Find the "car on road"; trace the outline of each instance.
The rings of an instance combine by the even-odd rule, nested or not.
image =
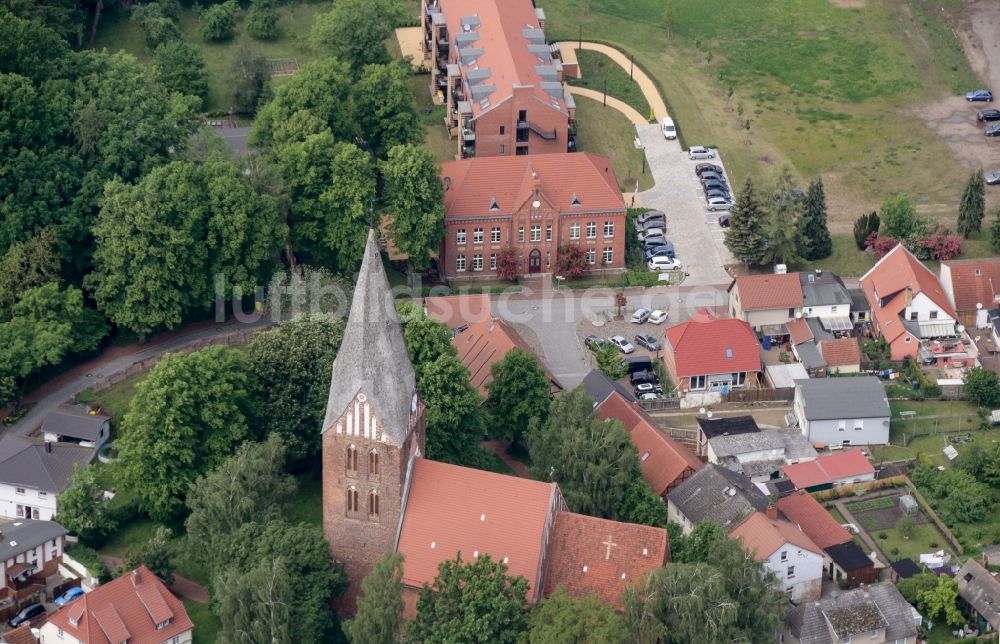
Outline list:
[[[39,603],[33,603],[23,608],[23,609],[8,620],[8,624],[12,629],[35,618],[46,613],[45,607]]]
[[[965,94],[966,100],[972,102],[992,102],[993,98],[992,92],[987,89],[976,89]]]
[[[640,383],[634,387],[635,395],[640,398],[642,394],[652,393],[653,394],[662,394],[662,388],[659,384],[649,383]]]
[[[723,175],[724,173],[722,167],[718,165],[710,163],[700,163],[695,166],[695,171],[696,175],[700,176],[704,173],[708,172],[712,172],[719,175]]]
[[[655,336],[648,334],[641,333],[635,335],[634,340],[636,344],[652,351],[659,351],[662,347]]]
[[[585,344],[587,348],[594,352],[598,352],[603,348],[605,344],[605,340],[595,335],[588,335],[585,339]]]
[[[701,146],[694,146],[688,149],[688,156],[690,160],[703,159],[710,159],[715,157],[715,150]]]
[[[985,182],[990,185],[995,185],[1000,184],[1000,170],[997,170],[985,175]]]
[[[648,321],[653,324],[660,324],[664,322],[668,319],[668,313],[664,311],[660,310],[653,310],[651,313]]]
[[[664,271],[677,270],[681,269],[681,262],[675,258],[664,255],[662,256],[655,256],[649,259],[647,263],[647,266],[650,271]]]
[[[994,121],[1000,120],[1000,110],[994,109],[988,109],[986,110],[982,110],[977,113],[977,120],[981,122]]]
[[[986,136],[1000,136],[1000,123],[995,123],[985,128],[984,132]]]
[[[672,140],[677,138],[677,132],[676,127],[672,119],[668,117],[664,117],[661,123],[661,129],[665,139]]]
[[[85,594],[82,588],[78,587],[72,587],[54,600],[55,605],[59,607],[64,606]]]
[[[635,311],[631,317],[631,323],[637,324],[641,324],[647,321],[651,312],[649,309],[644,308],[640,308]]]
[[[718,223],[720,227],[724,228],[728,228],[730,225],[730,220],[728,215],[723,215],[718,218]]]
[[[616,335],[608,338],[608,341],[619,349],[624,354],[629,354],[635,351],[634,347],[624,336]]]
[[[721,210],[728,210],[734,206],[734,202],[724,197],[709,197],[706,201],[706,207],[708,210],[713,212]],[[727,226],[728,224],[728,217],[727,219]]]
[[[649,238],[662,237],[664,236],[664,229],[656,227],[653,227],[648,229],[641,231],[637,233],[638,238],[640,241],[644,241]]]
[[[651,219],[660,218],[665,219],[666,215],[663,211],[655,210],[649,210],[638,215],[636,218],[637,223],[642,224]]]

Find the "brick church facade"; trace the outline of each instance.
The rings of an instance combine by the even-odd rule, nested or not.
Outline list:
[[[563,584],[573,594],[596,593],[617,608],[622,590],[670,559],[667,535],[663,529],[598,519],[569,512],[557,484],[517,478],[423,459],[425,448],[424,406],[416,390],[415,378],[373,231],[368,239],[344,337],[333,367],[331,389],[322,431],[323,495],[323,527],[335,560],[345,566],[350,588],[337,605],[344,612],[353,612],[363,579],[385,551],[399,551],[405,555],[403,576],[406,619],[414,616],[420,587],[433,582],[439,564],[460,554],[466,562],[485,554],[508,565],[508,573],[527,578],[531,603]]]

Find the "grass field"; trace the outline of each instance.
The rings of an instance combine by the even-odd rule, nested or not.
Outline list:
[[[96,393],[86,390],[77,395],[77,401],[89,404],[98,404],[111,415],[115,423],[119,423],[126,412],[135,393],[136,386],[146,375],[141,374],[126,379],[100,392]]]
[[[1000,437],[1000,432],[981,429],[981,421],[974,405],[966,402],[952,401],[895,401],[890,403],[892,414],[890,425],[890,437],[891,445],[872,447],[872,461],[914,459],[918,453],[925,453],[936,465],[948,465],[949,461],[942,453],[943,448],[948,445],[947,434],[969,434],[977,446],[990,448]],[[912,420],[899,417],[900,411],[915,411],[916,415]],[[956,446],[960,453],[967,444],[960,444]]]
[[[650,112],[650,107],[638,85],[629,76],[628,72],[604,54],[596,51],[582,49],[578,49],[576,53],[582,75],[580,79],[568,79],[569,84],[592,89],[596,91],[603,92],[606,86],[608,95],[619,99],[631,106],[644,116],[648,116]]]
[[[212,613],[209,606],[205,604],[201,604],[188,599],[182,599],[186,611],[194,624],[193,637],[192,644],[215,644],[218,640],[221,625],[218,618]]]
[[[600,102],[576,95],[576,118],[579,125],[576,138],[578,150],[602,154],[609,157],[616,172],[618,180],[623,192],[633,192],[638,177],[640,190],[646,190],[653,186],[652,174],[647,166],[646,172],[642,173],[643,161],[643,153],[635,148],[633,142],[636,136],[635,127],[624,115],[612,108],[603,106]]]
[[[448,138],[444,123],[446,112],[445,105],[434,105],[429,89],[430,79],[430,74],[414,74],[410,79],[412,91],[416,102],[418,115],[425,130],[425,144],[435,155],[439,162],[448,161],[454,161],[457,153],[457,142]]]

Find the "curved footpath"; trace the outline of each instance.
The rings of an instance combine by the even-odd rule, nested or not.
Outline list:
[[[655,84],[645,72],[638,66],[632,66],[632,73],[633,79],[642,91],[658,122],[669,115],[664,101]],[[628,73],[630,69],[631,61],[624,53],[610,46],[599,43],[584,41],[581,49],[596,51],[605,55],[615,62]],[[580,43],[576,41],[562,41],[558,43],[564,62],[577,62],[575,51],[580,48]],[[648,119],[643,116],[637,124],[648,124]],[[577,93],[578,88],[571,88],[571,93]],[[604,95],[599,92],[595,92],[599,97]],[[581,70],[581,74],[586,70]],[[611,101],[609,96],[609,106]],[[637,114],[636,110],[631,110]]]
[[[572,95],[585,97],[599,102],[606,101],[607,106],[617,110],[622,113],[635,125],[647,125],[649,121],[634,108],[626,103],[609,95],[605,98],[603,92],[576,86],[566,85],[567,92]]]

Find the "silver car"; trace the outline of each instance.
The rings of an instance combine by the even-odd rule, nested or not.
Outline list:
[[[997,170],[985,175],[985,182],[990,185],[995,185],[1000,184],[1000,170]]]
[[[734,203],[725,197],[714,196],[708,198],[706,201],[706,207],[709,211],[728,210],[733,207]]]
[[[694,146],[688,149],[688,156],[690,160],[701,159],[709,159],[715,157],[715,150],[701,146]]]

